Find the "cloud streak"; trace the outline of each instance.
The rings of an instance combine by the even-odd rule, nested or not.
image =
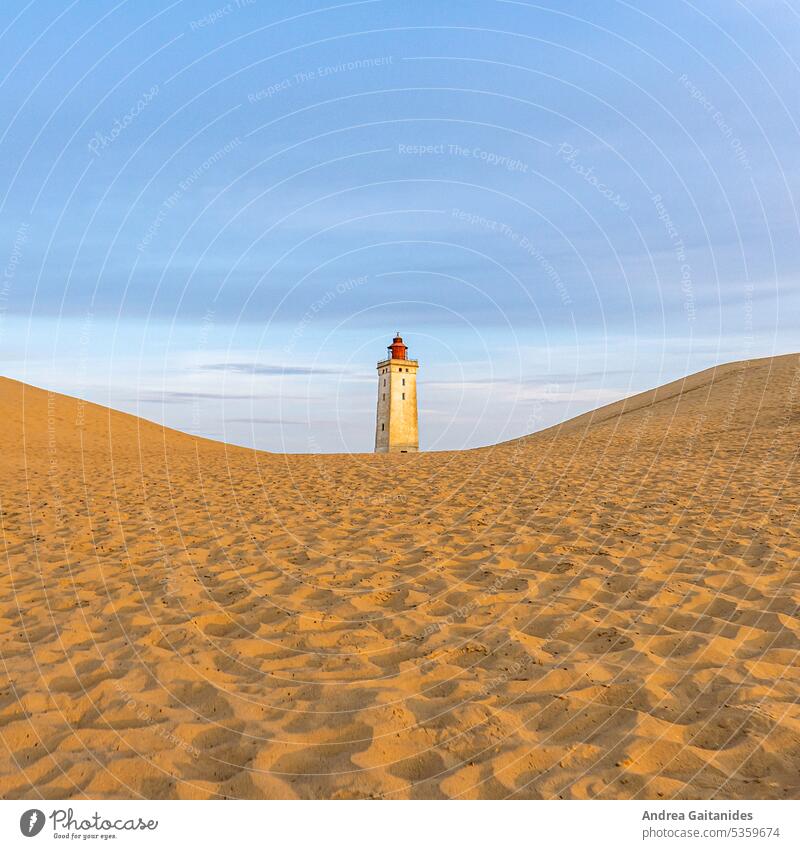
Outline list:
[[[248,363],[238,362],[231,363],[212,363],[199,366],[202,371],[217,371],[267,376],[299,376],[319,374],[337,374],[344,373],[343,370],[317,367],[276,365],[253,362]]]
[[[225,420],[229,423],[237,423],[267,425],[277,425],[308,426],[308,422],[297,420],[274,418],[248,418],[230,418]]]

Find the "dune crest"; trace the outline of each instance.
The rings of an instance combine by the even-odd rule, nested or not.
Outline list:
[[[797,798],[800,794],[800,622],[800,516],[800,355],[722,365],[518,440],[472,451],[392,455],[275,455],[198,439],[125,414],[4,379],[0,381],[0,504],[4,561],[0,582],[0,794],[4,798],[194,798],[231,797],[312,798]]]

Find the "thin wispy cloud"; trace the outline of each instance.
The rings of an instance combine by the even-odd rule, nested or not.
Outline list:
[[[268,376],[302,376],[318,374],[338,374],[344,372],[340,369],[336,369],[312,366],[293,366],[266,364],[253,362],[249,363],[243,362],[234,362],[232,363],[214,363],[201,365],[199,370],[206,371],[230,372],[237,374],[244,374]]]
[[[253,400],[254,394],[243,394],[179,391],[166,390],[162,391],[154,390],[142,391],[138,396],[119,399],[128,403],[191,403],[198,400]]]
[[[261,418],[257,417],[251,418],[243,417],[241,418],[230,418],[225,420],[229,423],[240,423],[258,425],[277,425],[308,426],[308,422],[304,422],[299,420],[272,418]]]
[[[444,388],[484,388],[488,386],[518,386],[522,387],[535,386],[546,386],[554,384],[560,384],[575,385],[583,383],[592,383],[612,376],[629,375],[629,371],[621,370],[605,370],[585,373],[564,373],[546,374],[536,377],[522,377],[518,378],[498,376],[494,377],[472,378],[463,381],[443,380],[430,380],[426,382],[428,386],[436,386]]]

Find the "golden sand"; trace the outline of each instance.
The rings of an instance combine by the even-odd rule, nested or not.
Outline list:
[[[5,798],[407,797],[420,798],[800,798],[800,526],[800,355],[721,366],[514,442],[479,450],[411,455],[274,455],[193,438],[133,417],[8,380],[0,381],[0,502],[5,563],[0,578],[0,795]]]

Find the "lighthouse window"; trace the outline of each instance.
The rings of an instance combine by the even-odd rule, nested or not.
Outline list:
[[[386,398],[386,396],[384,392],[382,400],[385,400]]]
[[[384,423],[382,423],[381,426],[381,430],[384,431],[385,427]]]
[[[402,400],[405,400],[405,393],[402,393]]]
[[[402,380],[402,384],[404,387],[405,383],[405,378],[403,378]]]

